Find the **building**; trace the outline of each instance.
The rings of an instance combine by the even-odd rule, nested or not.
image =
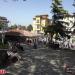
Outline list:
[[[45,26],[50,24],[50,18],[49,20],[48,15],[36,15],[33,19],[33,32],[35,32],[37,34],[43,34],[44,32],[43,27],[45,27]]]
[[[64,26],[66,26],[66,29],[69,31],[73,31],[74,29],[73,24],[74,26],[75,19],[74,15],[66,15],[63,19],[64,23],[65,21]]]
[[[6,17],[4,17],[0,16],[0,42],[4,43],[5,33],[7,30],[9,21],[8,21]]]
[[[75,28],[74,23],[75,25],[75,15],[72,15],[68,14],[70,15],[65,15],[65,17],[59,21],[62,21],[63,22],[63,26],[65,26],[67,28],[63,30],[66,30],[68,35],[70,35],[70,38],[66,38],[68,37],[64,38],[63,37],[62,43],[63,41],[63,46],[61,47],[66,48],[68,48],[75,49],[75,31],[74,33]]]
[[[6,17],[4,17],[0,16],[0,25],[2,25],[2,29],[1,27],[0,29],[6,30],[4,29],[7,29],[9,21],[8,21]]]

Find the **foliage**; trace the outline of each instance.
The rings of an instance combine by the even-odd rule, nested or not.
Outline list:
[[[24,30],[26,30],[26,26],[18,25],[18,28]]]
[[[45,33],[50,33],[52,35],[51,38],[53,38],[53,35],[56,34],[57,37],[58,35],[58,34],[62,36],[63,37],[67,36],[67,34],[65,26],[63,26],[63,22],[64,23],[66,22],[60,21],[66,16],[64,15],[68,14],[66,10],[63,9],[62,4],[62,0],[52,0],[52,7],[51,5],[52,9],[53,10],[51,10],[53,15],[52,18],[53,21],[51,26],[47,25],[49,26],[45,27],[45,31],[44,29]]]
[[[10,29],[16,29],[17,27],[17,25],[15,24],[11,26],[10,25]]]
[[[33,30],[33,28],[31,24],[27,26],[27,30],[29,31]]]

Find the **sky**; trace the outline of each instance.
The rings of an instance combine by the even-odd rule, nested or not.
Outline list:
[[[51,13],[51,9],[50,6],[51,6],[52,0],[28,0],[24,2],[21,0],[20,0],[17,2],[18,1],[15,2],[11,0],[8,0],[8,3],[6,0],[4,1],[5,0],[0,0],[0,16],[8,17],[6,18],[9,20],[9,24],[11,25],[16,24],[23,25],[27,25],[32,24],[33,20],[33,18],[37,15],[48,14],[50,19],[52,15]],[[73,6],[72,5],[74,1],[75,0],[63,0],[63,7],[71,13],[73,13],[75,10]]]

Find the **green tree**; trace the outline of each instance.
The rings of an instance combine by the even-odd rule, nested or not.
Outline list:
[[[48,32],[50,36],[50,38],[51,42],[55,31],[54,28],[54,26],[52,25],[46,25],[48,26],[44,27],[45,36]]]
[[[26,26],[18,25],[18,28],[24,30],[26,30]]]
[[[27,30],[29,31],[33,30],[33,28],[31,24],[27,26]]]
[[[53,19],[53,23],[56,35],[56,37],[59,33],[62,37],[67,36],[67,35],[66,31],[65,33],[66,29],[64,25],[63,27],[63,23],[66,23],[63,21],[59,21],[62,20],[65,16],[66,15],[68,14],[66,10],[63,9],[62,4],[62,0],[53,0],[52,5],[52,9],[53,17],[52,15]],[[64,32],[64,30],[65,30],[65,31]]]
[[[15,25],[10,26],[10,29],[16,29],[17,28],[17,24],[13,24]]]
[[[51,40],[52,42],[53,35],[56,34],[56,37],[59,35],[63,37],[67,36],[65,25],[64,27],[63,24],[64,23],[66,22],[61,21],[65,16],[67,14],[68,14],[66,10],[63,9],[62,4],[62,0],[52,0],[52,7],[51,5],[52,10],[51,11],[53,15],[52,18],[53,21],[51,26],[46,27],[45,30],[46,33],[50,33],[51,35]],[[66,23],[66,24],[67,24],[68,23]],[[49,29],[46,29],[47,28]],[[64,32],[64,30],[65,30],[65,31]]]

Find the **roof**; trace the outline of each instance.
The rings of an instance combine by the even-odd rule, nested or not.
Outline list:
[[[15,36],[16,33],[19,33],[21,37],[22,36],[33,37],[35,37],[39,35],[32,32],[20,29],[12,29],[10,30],[9,30],[6,32],[10,34],[8,35],[13,35],[11,34],[12,32]],[[17,35],[18,35],[19,34],[17,34]]]
[[[48,15],[46,14],[44,15],[36,15],[35,17],[47,16],[48,18]]]
[[[9,22],[6,17],[4,17],[0,16],[0,22],[7,22],[8,23]]]

